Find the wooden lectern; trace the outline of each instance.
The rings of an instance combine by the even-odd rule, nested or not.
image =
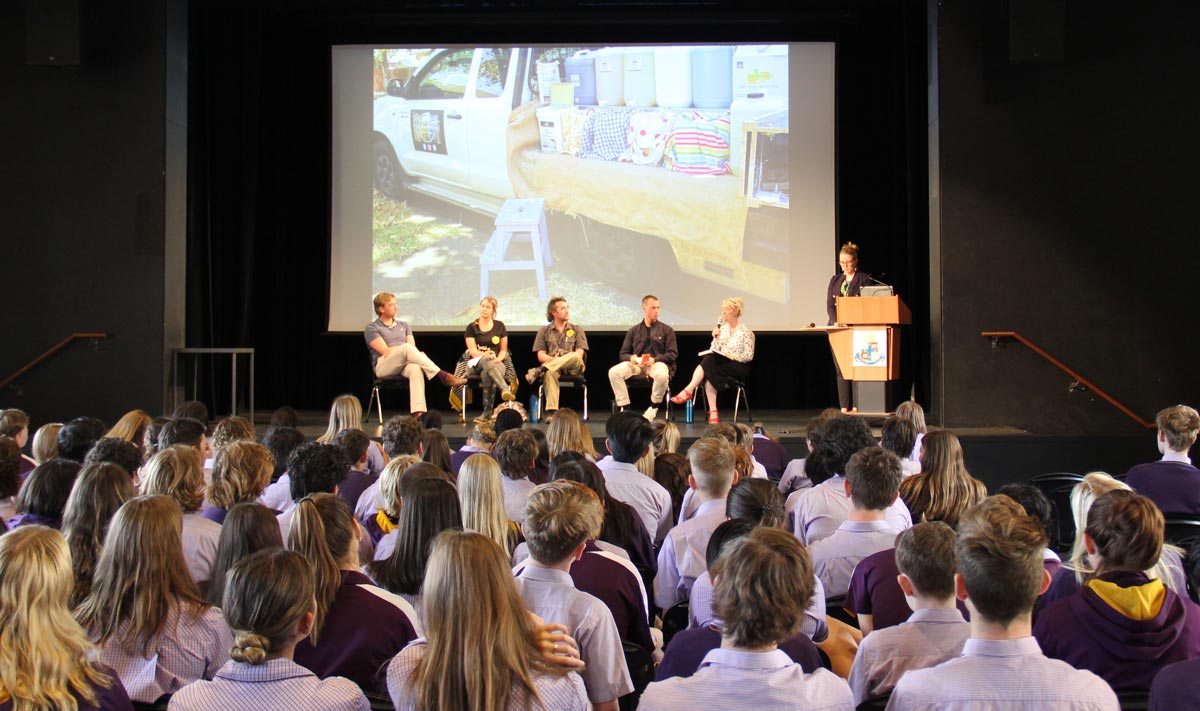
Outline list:
[[[911,311],[898,296],[837,297],[837,319],[839,326],[828,328],[828,336],[834,356],[844,378],[855,382],[856,398],[860,412],[885,413],[893,410],[888,401],[886,382],[898,380],[900,373],[899,325],[911,324]]]

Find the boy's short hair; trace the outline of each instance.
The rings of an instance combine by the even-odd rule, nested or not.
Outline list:
[[[697,488],[708,495],[725,496],[732,485],[735,468],[735,456],[733,446],[725,439],[714,437],[704,437],[695,441],[688,449],[687,456]]]
[[[908,420],[892,415],[884,420],[881,430],[881,446],[885,449],[892,452],[902,458],[908,458],[912,453],[915,445],[918,432],[915,424]]]
[[[424,428],[419,420],[409,415],[399,415],[389,419],[382,427],[381,438],[385,450],[390,457],[394,457],[404,454],[416,454],[424,432]]]
[[[534,461],[538,454],[538,447],[535,439],[528,431],[517,429],[504,431],[497,439],[493,449],[493,455],[496,459],[503,474],[510,479],[524,479],[531,473]]]
[[[142,463],[143,455],[138,446],[133,443],[118,437],[102,437],[96,441],[85,457],[83,464],[113,463],[125,470],[131,477],[137,473]]]
[[[176,418],[168,421],[159,433],[158,446],[161,451],[177,443],[199,449],[207,430],[206,425],[198,420],[187,418]]]
[[[653,439],[654,433],[653,427],[641,414],[631,411],[623,411],[615,414],[606,422],[605,430],[609,448],[615,461],[626,463],[636,463],[642,456]]]
[[[366,454],[370,445],[370,438],[360,430],[352,428],[342,430],[335,434],[330,443],[340,447],[352,466],[361,461]]]
[[[1008,496],[1022,506],[1026,513],[1041,523],[1048,536],[1055,525],[1052,504],[1045,494],[1037,487],[1029,483],[1007,483],[994,493]]]
[[[342,450],[334,445],[307,443],[296,448],[290,456],[288,466],[290,493],[292,500],[296,502],[311,494],[322,493],[333,493],[337,486],[346,478],[349,465]]]
[[[955,594],[954,576],[956,569],[955,547],[956,535],[953,528],[941,521],[920,523],[903,531],[896,538],[895,556],[898,570],[909,578],[918,594],[942,600]]]
[[[735,646],[753,648],[781,642],[793,636],[814,593],[814,572],[809,554],[794,536],[784,531],[759,527],[728,547],[718,561],[713,572],[715,585],[712,609],[724,624],[723,635],[730,637]]]
[[[1194,444],[1200,431],[1200,416],[1194,408],[1184,405],[1178,405],[1162,409],[1156,416],[1156,425],[1159,431],[1163,433],[1170,448],[1174,451],[1183,452],[1191,448]]]
[[[573,481],[562,479],[534,488],[525,503],[523,529],[531,557],[537,562],[548,565],[560,563],[568,557],[580,543],[598,537],[603,523],[603,511],[597,494],[584,485]]]
[[[706,568],[711,570],[724,552],[736,541],[747,535],[760,525],[753,520],[742,518],[732,518],[720,524],[713,532],[709,539],[706,549]]]
[[[889,507],[897,496],[902,478],[902,471],[899,458],[894,454],[878,446],[871,446],[857,452],[847,461],[845,474],[850,490],[851,499],[858,508],[865,510],[883,510]]]
[[[993,495],[967,511],[959,521],[955,550],[959,572],[963,577],[969,598],[976,611],[989,622],[1006,625],[1020,615],[1030,612],[1040,592],[1044,574],[1043,553],[1048,540],[1040,524],[1025,512],[1019,504],[1007,496]]]

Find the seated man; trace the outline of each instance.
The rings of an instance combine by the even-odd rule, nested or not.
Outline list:
[[[600,599],[576,589],[570,574],[571,565],[584,555],[589,537],[600,530],[603,515],[601,504],[593,492],[577,482],[561,480],[538,486],[529,496],[524,509],[522,528],[527,540],[530,557],[516,579],[517,587],[528,609],[548,623],[565,625],[569,633],[578,642],[580,657],[587,665],[582,674],[589,699],[597,711],[617,711],[618,698],[633,691],[618,631],[611,612]]]
[[[900,573],[898,577],[899,584],[914,611],[908,621],[898,626],[875,631],[865,636],[859,646],[849,678],[856,704],[889,694],[902,675],[908,670],[927,668],[959,656],[971,628],[955,605],[954,575],[955,571],[955,531],[943,522],[930,522],[916,525],[900,534],[896,540],[895,554]]]
[[[619,355],[621,362],[609,369],[608,376],[614,395],[615,404],[621,409],[631,404],[626,383],[627,379],[645,374],[649,376],[653,382],[649,406],[643,416],[652,421],[658,415],[657,404],[663,401],[675,369],[678,352],[675,332],[672,328],[658,320],[660,305],[656,296],[648,295],[642,299],[643,321],[632,327],[626,334]]]
[[[585,355],[588,349],[586,334],[582,328],[569,322],[570,315],[568,303],[564,297],[557,296],[550,299],[547,308],[546,316],[549,323],[537,332],[532,350],[536,353],[539,365],[526,372],[526,379],[532,386],[539,378],[543,379],[545,399],[543,409],[546,413],[557,411],[559,403],[559,373],[580,374],[585,371]]]
[[[1050,582],[1042,563],[1042,552],[1048,540],[1041,528],[1016,502],[1005,496],[991,496],[965,514],[960,521],[956,544],[957,572],[955,576],[955,595],[966,602],[970,615],[971,635],[964,645],[962,656],[928,669],[910,670],[897,683],[887,708],[898,711],[943,709],[951,711],[984,708],[999,709],[1090,709],[1116,711],[1120,708],[1115,694],[1106,682],[1091,672],[1075,669],[1065,662],[1046,658],[1030,632],[1033,603]]]
[[[695,489],[699,506],[694,516],[670,531],[664,540],[658,556],[658,573],[654,584],[656,604],[664,611],[681,600],[686,600],[696,578],[707,570],[706,550],[713,531],[726,520],[726,500],[734,478],[734,448],[727,442],[718,438],[701,438],[691,445],[687,453],[692,472],[688,483]]]
[[[886,519],[888,507],[892,505],[898,496],[901,474],[900,461],[895,455],[879,447],[869,447],[854,454],[847,463],[844,487],[851,501],[847,517],[831,535],[812,544],[810,550],[816,572],[823,584],[828,597],[840,597],[846,594],[854,568],[861,560],[874,553],[894,547],[894,541],[900,531],[890,525]]]
[[[813,572],[807,552],[794,537],[775,529],[757,528],[730,548],[719,561],[714,574],[715,587],[714,610],[722,621],[721,646],[707,653],[699,669],[691,677],[677,677],[651,683],[641,697],[639,711],[694,711],[698,709],[754,709],[758,711],[779,711],[795,709],[854,710],[853,697],[845,681],[822,667],[809,674],[777,646],[795,635],[813,592]]]
[[[1134,490],[1152,500],[1164,514],[1183,514],[1200,515],[1200,469],[1193,466],[1188,453],[1200,432],[1200,416],[1195,409],[1185,405],[1178,405],[1161,410],[1156,417],[1158,449],[1162,455],[1161,460],[1137,465],[1128,471],[1125,481]]]
[[[425,398],[425,379],[438,378],[439,382],[449,387],[459,387],[466,383],[465,379],[442,370],[425,354],[417,349],[414,337],[408,323],[397,319],[397,306],[394,294],[382,292],[374,296],[374,308],[378,318],[366,326],[364,336],[371,354],[373,370],[377,378],[386,379],[402,375],[409,380],[410,410],[414,415],[422,414],[427,410]]]

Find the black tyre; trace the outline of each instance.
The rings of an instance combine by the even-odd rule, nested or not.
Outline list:
[[[395,200],[403,200],[405,191],[404,172],[391,145],[385,138],[377,137],[374,142],[374,159],[375,171],[374,184],[381,193]]]

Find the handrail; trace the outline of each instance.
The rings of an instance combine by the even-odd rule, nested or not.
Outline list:
[[[1009,331],[986,331],[981,333],[982,337],[991,339],[994,348],[1001,338],[1010,338],[1021,343],[1069,375],[1079,384],[1092,391],[1098,395],[1145,428],[1155,428],[1155,424],[1146,420],[1064,364],[1017,332]]]
[[[108,333],[90,333],[76,332],[67,337],[0,382],[0,389],[8,386],[29,371],[72,343],[73,341],[82,339],[93,340],[104,339],[108,337]]]

